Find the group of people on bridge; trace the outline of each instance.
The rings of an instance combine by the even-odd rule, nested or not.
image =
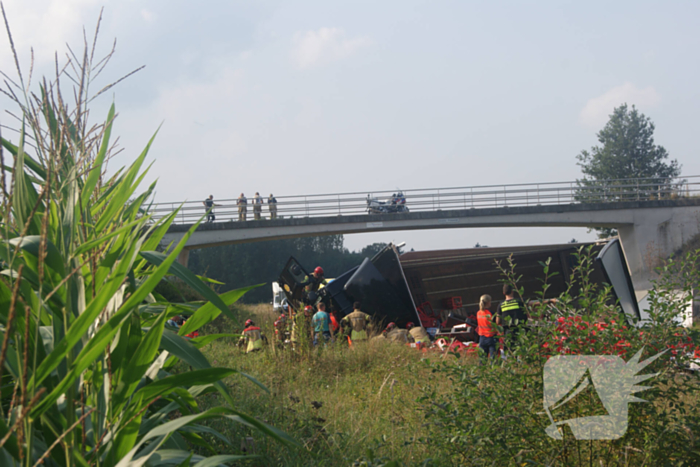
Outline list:
[[[248,200],[242,192],[236,202],[238,209],[238,221],[247,221],[247,210]],[[257,191],[252,200],[254,220],[262,220],[262,207],[265,201]],[[203,201],[207,217],[207,222],[214,222],[216,218],[214,212],[214,208],[221,205],[214,203],[213,195],[211,195]],[[269,209],[270,219],[277,219],[277,200],[271,192],[267,200],[268,207]]]

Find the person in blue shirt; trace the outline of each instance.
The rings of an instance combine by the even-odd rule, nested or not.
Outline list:
[[[318,344],[319,336],[322,336],[325,342],[328,342],[332,340],[332,335],[330,329],[330,318],[325,309],[326,308],[324,303],[319,303],[317,307],[318,311],[314,315],[312,319],[314,330],[314,338],[313,342],[314,346]]]

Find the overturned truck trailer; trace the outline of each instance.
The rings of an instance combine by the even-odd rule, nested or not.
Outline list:
[[[639,312],[630,276],[621,246],[617,239],[594,243],[494,248],[480,248],[400,253],[392,243],[370,259],[366,258],[361,264],[334,279],[320,291],[313,301],[322,301],[342,317],[351,312],[353,303],[359,300],[364,311],[385,322],[394,322],[403,328],[408,322],[421,323],[426,327],[439,327],[449,315],[464,317],[476,314],[480,295],[487,294],[492,295],[494,311],[502,299],[502,275],[496,263],[500,261],[507,268],[507,258],[512,255],[516,275],[521,277],[519,284],[525,288],[526,298],[534,298],[534,293],[542,288],[543,269],[542,263],[550,259],[550,286],[544,298],[555,298],[567,289],[577,260],[576,254],[581,246],[590,246],[595,259],[590,280],[595,283],[612,285],[614,296],[628,320],[639,318]],[[310,276],[292,256],[281,274],[280,280],[289,301],[299,303],[304,300],[304,287]]]

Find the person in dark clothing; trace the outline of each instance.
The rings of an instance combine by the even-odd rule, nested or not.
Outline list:
[[[503,289],[503,293],[505,297],[504,301],[500,303],[496,311],[497,323],[503,327],[504,331],[504,350],[506,351],[513,348],[513,345],[517,342],[519,332],[524,329],[528,319],[527,312],[524,303],[519,299],[515,298],[515,293],[513,287],[509,284],[504,284]]]
[[[270,213],[270,219],[276,219],[277,217],[277,201],[273,194],[271,193],[268,199],[268,206]]]
[[[214,203],[213,200],[213,195],[210,195],[209,198],[205,199],[203,202],[207,215],[207,222],[213,222],[215,219],[215,215],[213,209],[215,206],[219,206],[220,205]]]

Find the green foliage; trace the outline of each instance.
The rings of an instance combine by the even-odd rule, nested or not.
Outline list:
[[[581,186],[591,186],[597,181],[610,180],[610,186],[605,189],[606,198],[614,197],[616,190],[615,185],[625,185],[624,179],[637,178],[660,179],[656,182],[662,185],[667,183],[665,179],[677,177],[681,174],[681,167],[676,160],[667,161],[669,156],[665,148],[655,144],[653,136],[655,126],[648,117],[640,113],[633,105],[630,111],[626,103],[614,109],[606,126],[596,134],[601,146],[593,146],[590,151],[583,150],[577,157],[578,163],[584,175],[583,179],[578,181]],[[596,229],[602,238],[617,234],[613,228]],[[648,190],[659,192],[659,188]]]
[[[105,165],[111,154],[111,129],[116,113],[112,104],[104,124],[92,125],[88,120],[89,90],[105,61],[93,61],[95,42],[92,50],[86,47],[79,62],[71,52],[68,66],[58,67],[55,79],[41,81],[38,94],[30,93],[20,74],[19,85],[9,83],[6,92],[15,101],[22,124],[17,145],[3,138],[0,160],[13,179],[2,173],[0,305],[0,464],[4,466],[133,466],[168,458],[183,466],[193,462],[190,445],[202,446],[207,456],[218,452],[201,435],[213,433],[199,423],[216,418],[237,422],[290,446],[296,443],[288,435],[236,409],[236,403],[220,380],[238,372],[228,368],[213,368],[197,347],[167,327],[166,320],[184,310],[192,314],[190,331],[200,328],[221,313],[235,319],[228,306],[246,290],[239,290],[220,297],[200,279],[174,261],[196,226],[166,254],[155,252],[174,215],[154,223],[142,208],[155,189],[155,184],[138,194],[139,185],[149,169],[142,169],[152,140],[130,166],[107,178]],[[206,299],[206,303],[170,303],[154,290],[168,276],[174,276]],[[229,406],[200,410],[196,397],[217,391]],[[209,460],[199,457],[200,466],[232,461],[239,457],[215,456]],[[63,96],[63,80],[79,83],[66,94],[76,98],[71,106]],[[192,368],[185,376],[171,373],[177,362],[184,362]],[[5,164],[6,152],[12,157],[12,164]]]
[[[700,460],[700,441],[695,434],[700,433],[700,414],[696,409],[700,396],[700,380],[697,374],[685,371],[693,348],[700,343],[698,331],[679,328],[677,318],[688,306],[692,290],[700,285],[700,275],[697,268],[700,251],[667,265],[661,279],[655,283],[651,296],[652,309],[649,320],[636,326],[627,324],[611,299],[609,287],[597,287],[588,280],[591,271],[590,254],[581,250],[574,273],[575,283],[549,310],[535,310],[532,314],[541,318],[527,331],[519,334],[505,360],[497,359],[493,365],[478,365],[464,358],[427,365],[435,373],[422,399],[429,426],[424,441],[440,454],[442,465],[697,465]],[[543,368],[548,359],[555,355],[618,355],[628,361],[639,351],[645,359],[666,350],[642,374],[659,374],[645,383],[649,388],[638,396],[647,401],[629,403],[629,424],[625,435],[616,440],[577,440],[566,430],[562,441],[550,438],[545,432],[551,421],[543,410]],[[559,420],[600,414],[600,401],[594,391],[578,394],[571,406],[555,414]],[[518,289],[512,263],[504,269],[506,279]],[[451,392],[445,395],[440,393],[446,378],[451,382]]]
[[[387,245],[380,243],[369,245],[360,252],[349,252],[343,245],[343,235],[332,235],[321,237],[308,237],[214,247],[191,251],[188,264],[192,271],[218,280],[227,284],[246,284],[269,283],[277,280],[279,275],[290,256],[293,255],[305,268],[312,269],[319,265],[323,267],[327,278],[333,278],[360,264],[365,257],[371,257]],[[243,301],[247,303],[258,303],[271,300],[271,292],[268,286],[247,293]],[[223,286],[222,290],[228,290],[227,286]],[[235,261],[235,267],[231,266]]]
[[[386,342],[356,343],[351,350],[344,341],[311,349],[283,350],[269,344],[262,352],[245,355],[244,350],[233,347],[235,339],[217,340],[203,350],[209,360],[253,375],[269,388],[270,394],[250,393],[250,388],[239,380],[231,378],[226,382],[233,397],[239,399],[242,409],[294,435],[305,447],[301,450],[282,450],[275,444],[238,425],[222,420],[212,420],[208,425],[236,441],[251,435],[255,441],[255,453],[264,457],[260,465],[297,466],[349,466],[356,462],[371,462],[363,465],[424,465],[423,461],[431,456],[424,445],[412,441],[424,431],[421,411],[417,410],[415,399],[429,372],[420,363],[425,354],[407,347]],[[274,314],[269,304],[247,305],[238,303],[234,308],[241,320],[251,317],[272,343]],[[221,397],[218,393],[200,398],[201,408],[218,406]],[[241,329],[227,321],[228,325],[217,330],[233,334]],[[389,458],[399,464],[390,464]]]

